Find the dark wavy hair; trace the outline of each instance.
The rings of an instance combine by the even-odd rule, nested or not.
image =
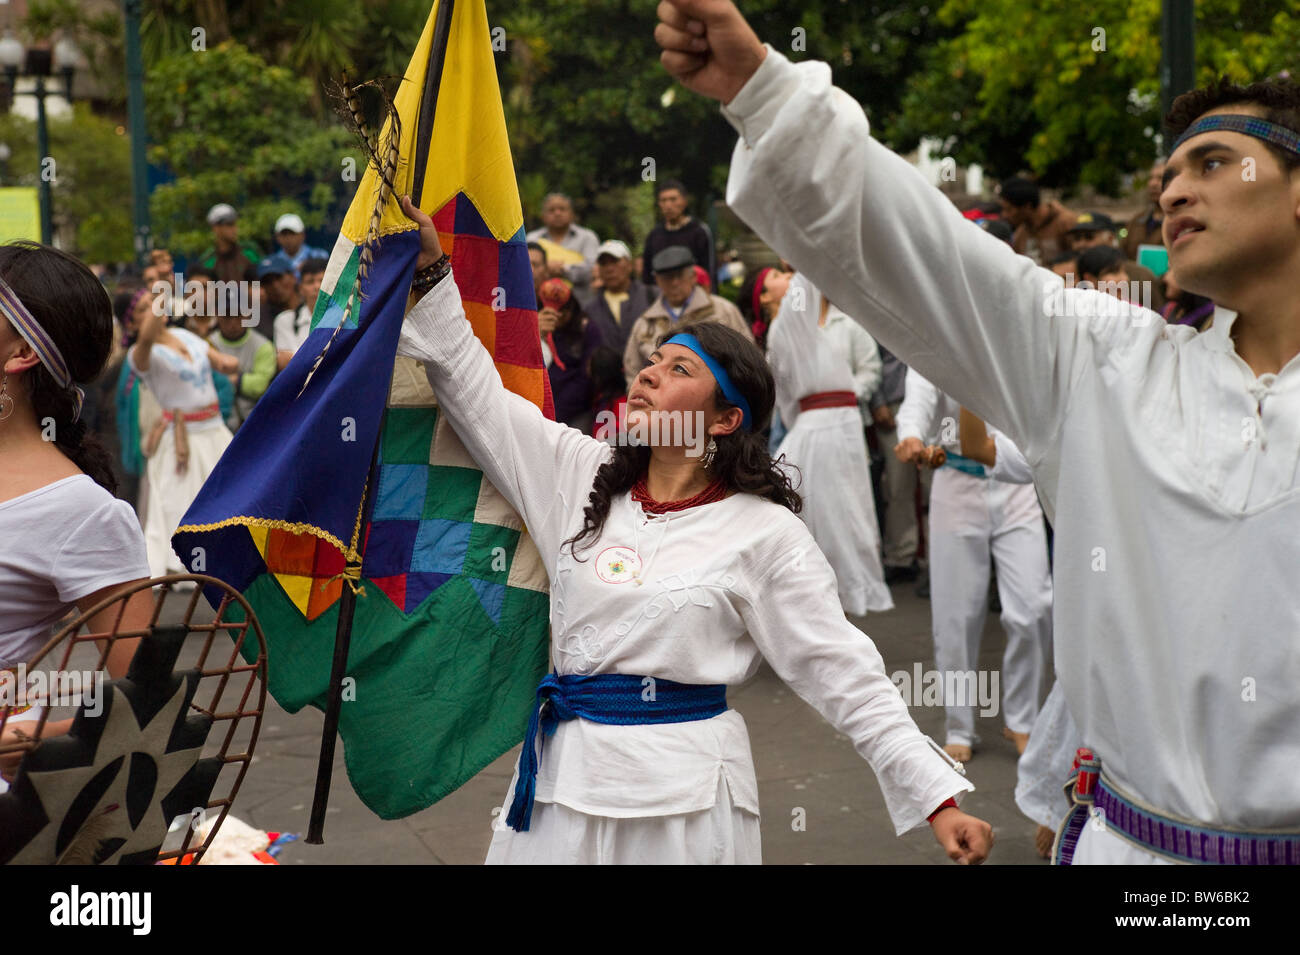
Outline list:
[[[66,361],[73,383],[86,386],[101,374],[112,349],[113,311],[108,292],[90,270],[71,254],[26,240],[0,245],[0,275],[58,348]],[[62,388],[43,364],[37,364],[26,372],[26,389],[38,422],[50,417],[54,423],[55,444],[78,468],[114,495],[118,486],[109,452],[82,419],[74,421],[75,393],[72,387]]]
[[[756,343],[762,351],[766,353],[766,327],[768,320],[766,316],[755,312],[753,305],[754,292],[763,269],[760,267],[749,270],[741,286],[736,304],[742,315],[756,335]]]
[[[1078,254],[1076,267],[1079,279],[1089,276],[1099,277],[1104,274],[1123,269],[1125,261],[1124,253],[1116,247],[1102,245],[1088,248]]]
[[[752,341],[732,328],[712,320],[683,322],[660,337],[657,346],[681,331],[693,334],[712,358],[720,364],[751,407],[751,428],[747,431],[739,429],[727,435],[715,437],[716,452],[709,472],[736,492],[754,494],[799,513],[802,507],[801,497],[794,489],[788,474],[772,460],[763,431],[770,420],[775,400],[775,383],[764,355]],[[584,525],[576,535],[565,541],[576,556],[577,546],[587,538],[594,544],[603,529],[614,497],[629,490],[647,470],[652,451],[649,447],[621,444],[615,448],[613,456],[598,469],[584,514]],[[724,397],[721,388],[715,389],[714,400],[719,410],[735,406]]]

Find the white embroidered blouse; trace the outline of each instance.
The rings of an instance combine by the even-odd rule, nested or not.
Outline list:
[[[693,684],[738,684],[753,676],[765,657],[783,680],[849,738],[874,769],[898,834],[917,827],[946,799],[974,789],[917,729],[871,640],[844,618],[833,572],[795,513],[748,493],[662,516],[647,516],[626,491],[614,499],[600,538],[576,555],[560,544],[580,530],[596,470],[613,452],[609,445],[544,417],[532,402],[505,389],[487,352],[473,336],[453,280],[444,280],[411,310],[404,325],[398,353],[423,361],[441,409],[476,462],[524,520],[551,578],[552,665],[559,674],[624,673]],[[758,813],[757,786],[745,723],[731,710],[705,721],[616,727],[579,719],[562,723],[545,744],[535,798],[586,813],[616,818],[675,814],[712,808],[721,773],[738,808]]]

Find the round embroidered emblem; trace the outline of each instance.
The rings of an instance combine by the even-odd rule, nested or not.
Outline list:
[[[603,581],[616,584],[632,580],[641,567],[641,560],[633,549],[622,546],[613,546],[605,549],[597,556],[595,563],[596,574]]]

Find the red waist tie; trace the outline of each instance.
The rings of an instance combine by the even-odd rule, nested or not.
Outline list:
[[[823,408],[849,406],[856,407],[858,403],[855,393],[851,391],[829,391],[810,394],[805,396],[799,400],[800,412]]]
[[[207,407],[196,411],[183,413],[183,419],[187,422],[195,422],[209,419],[218,416],[220,412],[218,403],[215,403]],[[175,416],[173,412],[164,412],[163,417],[165,421],[173,421]]]

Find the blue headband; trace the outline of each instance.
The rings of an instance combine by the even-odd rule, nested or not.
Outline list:
[[[662,343],[680,345],[689,349],[701,359],[712,373],[725,398],[743,412],[742,428],[747,431],[751,429],[751,413],[749,403],[735,386],[726,372],[716,360],[708,354],[695,336],[688,333],[677,333]]]
[[[1300,156],[1300,133],[1258,117],[1244,114],[1217,114],[1200,118],[1190,125],[1174,144],[1170,154],[1177,150],[1181,144],[1193,136],[1219,129],[1245,134],[1281,147]]]

